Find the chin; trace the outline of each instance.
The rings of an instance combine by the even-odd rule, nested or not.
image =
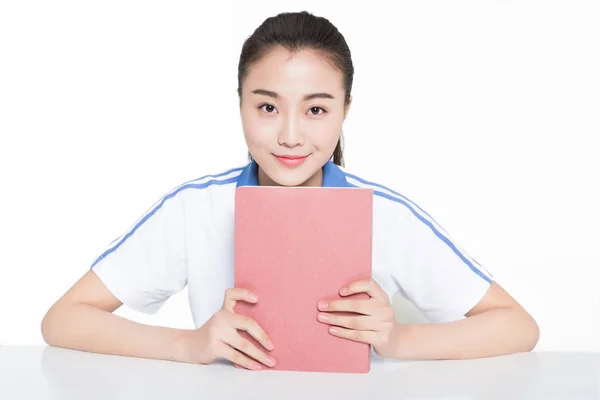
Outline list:
[[[278,171],[272,175],[266,174],[277,184],[282,186],[286,186],[290,187],[299,186],[306,182],[313,175],[300,174],[296,173],[292,173],[284,171],[280,172]]]
[[[322,165],[318,157],[314,158],[315,154],[311,155],[304,163],[296,167],[291,168],[285,166],[275,159],[275,157],[269,154],[268,156],[261,154],[260,156],[255,158],[259,166],[267,177],[277,185],[290,187],[303,185],[314,176],[314,175]]]
[[[309,165],[296,167],[297,168],[287,168],[278,164],[278,162],[273,163],[268,163],[267,168],[263,169],[264,173],[277,185],[290,187],[303,185],[307,181],[314,175],[314,173]]]

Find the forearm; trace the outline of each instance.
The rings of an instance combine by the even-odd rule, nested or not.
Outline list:
[[[184,357],[182,349],[183,338],[187,331],[176,329],[146,325],[131,321],[111,313],[86,304],[70,304],[60,306],[50,310],[42,324],[42,332],[44,339],[49,345],[97,353],[136,357],[179,361],[183,361]]]
[[[537,342],[539,331],[536,323],[525,311],[515,308],[497,308],[454,322],[435,324],[397,325],[392,334],[392,341],[397,358],[406,359],[463,359],[489,357],[533,350]]]

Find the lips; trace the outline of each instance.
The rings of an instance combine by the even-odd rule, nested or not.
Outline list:
[[[278,161],[287,166],[293,167],[297,166],[301,164],[305,161],[308,156],[290,155],[275,155],[275,157]]]
[[[291,155],[281,155],[277,156],[276,154],[276,157],[281,158],[292,159],[296,159],[305,158],[308,156]]]

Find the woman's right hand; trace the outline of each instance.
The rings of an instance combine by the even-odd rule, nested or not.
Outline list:
[[[209,364],[220,358],[228,360],[241,367],[253,370],[263,370],[263,364],[269,367],[275,366],[275,360],[266,353],[263,348],[259,348],[241,335],[238,330],[246,331],[266,349],[272,351],[274,346],[265,331],[252,318],[234,313],[235,302],[241,301],[256,303],[258,299],[255,293],[246,289],[238,288],[231,288],[226,290],[222,308],[211,317],[206,323],[196,330],[188,332],[185,352],[192,363]]]

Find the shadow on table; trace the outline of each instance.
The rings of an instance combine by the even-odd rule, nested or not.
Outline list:
[[[264,371],[258,372],[235,369],[227,362],[218,362],[208,366],[184,364],[164,361],[100,355],[63,349],[47,347],[42,356],[42,371],[57,398],[146,398],[209,398],[241,396],[245,399],[284,398],[288,399],[355,398],[433,399],[456,397],[464,399],[481,399],[578,398],[571,395],[576,391],[597,395],[599,366],[598,355],[565,353],[528,353],[474,360],[430,361],[415,362],[387,360],[374,356],[371,373],[367,374],[303,373],[280,371]]]

